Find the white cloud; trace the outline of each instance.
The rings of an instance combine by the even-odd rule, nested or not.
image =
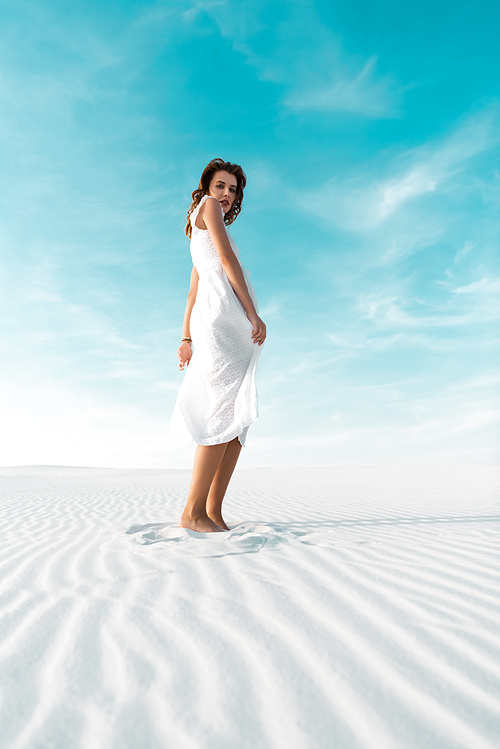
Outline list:
[[[449,307],[440,308],[435,314],[413,314],[402,307],[403,304],[408,308],[411,303],[392,297],[379,297],[375,294],[361,294],[359,302],[360,309],[365,313],[361,319],[368,319],[375,320],[378,325],[384,328],[397,326],[405,328],[412,327],[444,328],[475,324],[497,320],[500,316],[500,303],[497,299],[487,300],[482,300],[467,311],[460,310],[454,314]],[[429,309],[428,305],[423,309]]]
[[[272,317],[279,314],[281,307],[281,302],[274,294],[264,306],[260,308],[259,313],[261,317]]]
[[[463,247],[457,252],[454,258],[454,262],[456,263],[473,249],[475,245],[471,242],[465,242]]]
[[[200,0],[195,0],[194,5],[181,13],[181,18],[186,22],[190,23],[201,13],[210,11],[220,6],[227,6],[226,0],[214,0],[207,2],[203,2]],[[152,20],[164,20],[164,16],[157,19],[154,15]]]
[[[444,416],[428,419],[420,424],[413,426],[403,427],[402,432],[407,436],[420,439],[424,438],[433,442],[447,439],[465,432],[473,431],[488,426],[496,424],[500,421],[500,409],[489,409],[482,410],[474,406],[472,410],[464,409],[460,412],[448,413]]]
[[[293,0],[269,5],[258,1],[220,8],[216,4],[203,6],[217,24],[220,32],[255,70],[259,79],[283,85],[288,92],[281,103],[290,110],[339,111],[370,117],[400,117],[399,104],[404,90],[415,85],[401,86],[393,73],[376,76],[377,54],[372,54],[369,58],[349,54],[340,35],[335,33],[321,18],[313,3],[303,0]],[[271,18],[269,25],[263,23],[262,18]]]
[[[443,175],[432,171],[431,164],[412,167],[408,173],[402,177],[384,182],[377,186],[374,196],[376,207],[375,219],[376,223],[382,221],[394,212],[405,202],[424,194],[435,191]]]
[[[476,293],[487,294],[495,294],[500,292],[500,278],[492,281],[487,278],[483,278],[478,281],[473,282],[464,286],[458,287],[454,289],[451,289],[452,293],[457,294],[472,294]]]
[[[472,116],[448,135],[385,160],[384,168],[394,173],[381,178],[370,173],[368,169],[357,169],[356,174],[343,179],[336,178],[328,182],[318,191],[294,194],[297,204],[329,221],[333,221],[345,230],[358,234],[372,231],[380,226],[387,230],[388,219],[393,219],[406,206],[422,196],[433,194],[447,186],[452,177],[461,173],[467,160],[496,146],[500,140],[500,107],[494,103],[487,110]],[[435,239],[444,230],[428,217],[428,228],[420,233],[424,236],[428,230]],[[408,220],[408,213],[403,218]]]
[[[479,390],[484,392],[487,388],[494,387],[498,387],[500,384],[500,374],[497,372],[487,372],[465,378],[452,383],[448,387],[449,392],[456,391]]]
[[[362,331],[358,328],[355,335],[356,340],[348,340],[335,335],[329,335],[331,342],[336,346],[353,350],[367,350],[380,351],[403,347],[419,347],[437,351],[441,351],[443,347],[443,343],[420,333],[413,334],[413,333],[400,332],[389,335],[380,334],[374,335],[363,335],[361,340],[359,340]]]
[[[373,54],[357,73],[347,65],[338,66],[331,74],[331,82],[316,88],[295,91],[289,98],[285,99],[284,104],[292,109],[319,111],[340,111],[368,117],[399,117],[399,102],[403,89],[395,79],[393,75],[387,75],[377,79],[375,73],[375,68],[378,56]]]
[[[360,342],[350,341],[333,334],[329,334],[328,338],[329,337],[332,343],[336,346],[356,349],[360,349],[366,347],[366,342]]]

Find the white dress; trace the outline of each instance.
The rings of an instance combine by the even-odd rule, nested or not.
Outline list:
[[[237,437],[244,446],[249,426],[258,416],[256,370],[262,347],[252,341],[251,335],[253,327],[227,277],[208,231],[199,229],[195,223],[200,208],[209,196],[205,195],[190,216],[192,231],[190,249],[193,263],[199,275],[198,289],[190,320],[190,330],[193,343],[193,354],[179,390],[169,429],[169,438],[177,444],[190,441],[202,445],[214,445],[228,442]],[[249,293],[257,311],[257,303],[254,290],[249,278],[250,272],[240,263]],[[239,262],[239,252],[228,231],[228,239]]]

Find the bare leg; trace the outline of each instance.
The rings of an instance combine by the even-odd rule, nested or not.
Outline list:
[[[241,444],[238,438],[236,438],[227,444],[227,448],[214,476],[208,495],[206,503],[206,510],[208,517],[224,530],[229,530],[229,529],[222,517],[221,509],[223,500],[230,480],[239,457],[241,450]]]
[[[207,446],[198,445],[195,454],[193,470],[187,502],[180,520],[179,526],[202,532],[214,532],[223,530],[208,517],[206,507],[208,494],[215,475],[227,448],[228,442],[219,445]]]

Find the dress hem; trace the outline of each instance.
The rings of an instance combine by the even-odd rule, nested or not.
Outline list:
[[[210,441],[197,441],[191,434],[186,426],[187,436],[189,436],[189,441],[186,439],[179,444],[194,444],[204,446],[212,446],[220,444],[229,443],[237,437],[239,440],[242,447],[246,447],[245,443],[241,442],[240,435],[246,430],[257,420],[258,416],[250,422],[239,429],[236,433],[229,437],[217,438],[210,438]],[[174,442],[174,438],[170,437],[168,441]]]

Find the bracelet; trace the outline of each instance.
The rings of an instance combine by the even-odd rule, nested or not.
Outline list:
[[[191,343],[192,341],[192,339],[188,337],[182,337],[181,339],[181,343],[183,342],[187,342]]]

